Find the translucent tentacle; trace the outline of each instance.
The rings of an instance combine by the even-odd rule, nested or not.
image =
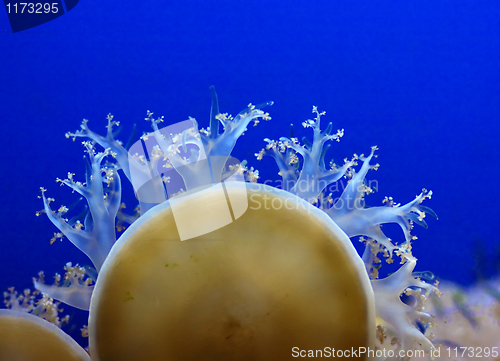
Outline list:
[[[43,277],[38,278],[33,278],[33,282],[36,289],[52,298],[65,303],[71,306],[84,310],[89,310],[91,297],[94,287],[90,278],[85,279],[86,273],[85,269],[77,265],[73,267],[71,263],[67,263],[64,268],[66,272],[64,279],[64,284],[60,285],[61,277],[57,273],[55,277],[55,283],[52,285],[48,285],[44,283]]]
[[[64,310],[59,308],[59,302],[55,302],[48,294],[40,294],[39,290],[32,291],[26,288],[20,296],[13,286],[7,292],[4,292],[4,302],[7,307],[12,310],[29,313],[44,319],[49,322],[59,327],[60,327],[64,324],[69,322],[69,316],[67,315],[61,318],[59,313]]]
[[[69,174],[68,179],[63,180],[57,179],[60,183],[65,184],[85,197],[88,202],[91,218],[88,214],[84,222],[85,228],[78,220],[73,227],[63,216],[67,211],[67,207],[61,206],[57,212],[53,211],[50,206],[51,199],[45,197],[45,189],[42,188],[42,196],[45,212],[54,225],[76,246],[90,258],[97,270],[99,270],[116,239],[115,230],[115,218],[120,205],[121,193],[120,180],[116,170],[112,167],[101,169],[101,163],[106,155],[111,154],[109,150],[96,154],[91,144],[87,141],[86,146],[88,151],[91,167],[92,176],[87,176],[88,183],[84,184],[73,180],[73,175]],[[104,191],[103,182],[108,184],[109,194]],[[101,176],[104,170],[105,177]]]
[[[386,206],[365,208],[364,196],[374,191],[365,185],[365,177],[369,169],[378,169],[378,164],[371,166],[370,161],[374,156],[374,151],[378,149],[377,147],[372,147],[372,153],[367,157],[359,157],[363,162],[362,166],[358,173],[352,172],[352,178],[338,200],[333,206],[326,210],[327,214],[340,226],[349,237],[362,236],[367,236],[374,239],[379,243],[385,246],[391,256],[394,249],[401,248],[402,252],[408,252],[410,249],[409,244],[414,237],[410,233],[413,226],[413,221],[427,229],[427,224],[423,221],[427,210],[432,216],[436,216],[434,212],[429,208],[421,205],[424,199],[432,197],[432,191],[425,190],[413,200],[402,206],[399,204],[395,204],[392,198],[386,197],[384,201]],[[398,247],[392,243],[390,239],[383,233],[380,226],[385,223],[396,223],[400,226],[404,233],[405,238],[404,247]]]
[[[427,313],[423,312],[424,308],[424,303],[428,296],[433,292],[439,292],[436,287],[413,277],[412,272],[416,264],[416,260],[409,260],[397,271],[384,279],[372,280],[372,285],[375,295],[376,314],[395,330],[401,343],[402,350],[419,349],[430,351],[434,349],[432,342],[418,329],[417,322],[421,322],[427,325],[431,320],[431,316]],[[401,294],[412,295],[417,298],[413,306],[404,303],[401,299]]]
[[[321,118],[326,112],[319,112],[315,105],[312,112],[317,115],[314,120],[309,119],[302,123],[304,127],[313,129],[313,143],[304,139],[305,145],[301,146],[297,138],[288,138],[282,137],[278,142],[264,139],[269,144],[256,155],[259,160],[265,155],[270,155],[274,157],[280,169],[280,173],[287,190],[308,201],[315,203],[323,190],[330,184],[340,179],[352,164],[352,162],[348,162],[340,168],[332,167],[332,169],[326,169],[324,159],[328,146],[324,144],[330,140],[340,141],[340,138],[344,135],[344,130],[338,130],[335,134],[331,134],[332,127],[331,122],[325,131],[321,131],[320,126]],[[299,161],[297,153],[302,156],[302,168],[298,173]]]
[[[289,191],[295,186],[299,175],[299,160],[295,152],[291,148],[287,147],[280,141],[276,141],[266,138],[263,140],[269,144],[258,153],[254,154],[260,162],[265,155],[271,156],[274,158],[280,170],[279,173],[283,180],[282,189]]]
[[[130,180],[130,172],[128,156],[128,151],[123,147],[121,142],[115,139],[113,135],[113,126],[119,126],[119,122],[113,120],[113,115],[108,114],[107,118],[108,122],[107,127],[107,133],[105,137],[94,132],[87,126],[88,120],[84,119],[80,126],[82,128],[74,133],[68,132],[65,134],[67,138],[73,138],[73,142],[78,137],[84,137],[94,141],[105,149],[110,149],[114,153],[118,163],[128,179]]]

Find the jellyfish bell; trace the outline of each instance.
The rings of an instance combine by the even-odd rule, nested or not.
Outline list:
[[[0,312],[0,360],[19,361],[90,361],[89,355],[74,340],[58,327],[51,323],[41,318],[26,312],[3,309]]]
[[[216,187],[190,191],[182,196],[174,207],[170,200],[151,209],[130,226],[113,247],[100,272],[91,300],[89,323],[89,349],[93,360],[196,360],[209,359],[272,360],[290,358],[293,350],[350,350],[373,345],[375,318],[373,292],[363,263],[346,235],[325,213],[289,192],[260,184],[226,182],[222,195]],[[197,236],[182,241],[178,231],[180,215],[200,214],[200,208],[210,208],[212,219],[228,207],[232,220],[227,225],[203,234],[207,222],[187,222]],[[239,212],[234,200],[244,198],[249,206],[244,212]]]

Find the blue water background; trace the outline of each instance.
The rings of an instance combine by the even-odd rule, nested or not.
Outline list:
[[[496,271],[500,243],[498,233],[499,170],[500,70],[500,1],[480,1],[166,1],[105,2],[82,0],[71,12],[49,23],[12,35],[5,12],[0,10],[0,101],[1,135],[0,220],[2,227],[0,255],[0,289],[30,287],[32,278],[43,268],[49,278],[67,262],[90,263],[68,240],[48,245],[55,228],[45,216],[35,217],[35,211],[42,209],[38,187],[44,186],[57,205],[73,203],[77,196],[54,182],[72,171],[77,179],[84,181],[83,146],[64,137],[64,132],[77,130],[82,119],[87,118],[92,129],[104,134],[107,114],[112,112],[123,128],[119,138],[126,141],[135,122],[142,131],[150,129],[144,120],[147,109],[164,116],[170,124],[193,116],[206,127],[210,108],[209,85],[216,85],[222,111],[236,114],[248,104],[273,100],[272,121],[250,128],[237,145],[234,155],[260,170],[263,179],[278,179],[277,168],[271,157],[258,162],[253,155],[264,146],[263,139],[289,135],[289,124],[294,122],[297,136],[310,135],[299,123],[311,117],[312,104],[327,112],[325,120],[333,122],[335,129],[345,128],[345,137],[331,147],[327,157],[339,162],[355,153],[368,153],[371,146],[378,145],[380,169],[368,176],[378,181],[379,191],[366,199],[369,206],[380,205],[385,195],[399,202],[411,201],[424,187],[435,192],[431,200],[424,203],[435,210],[440,220],[429,220],[429,230],[415,229],[414,255],[419,259],[417,271],[430,270],[439,277],[470,285],[479,275],[492,276]],[[395,241],[402,241],[402,234],[393,231]]]

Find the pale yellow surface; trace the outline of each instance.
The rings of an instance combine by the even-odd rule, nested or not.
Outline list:
[[[256,192],[257,186],[250,186],[248,202],[249,208],[239,219],[213,232],[181,242],[170,206],[167,202],[151,210],[128,229],[112,250],[100,273],[91,303],[89,328],[92,361],[217,360],[279,360],[292,359],[292,348],[308,349],[348,349],[373,345],[375,319],[372,293],[364,267],[346,235],[323,213],[289,194],[269,187]],[[203,191],[195,198],[189,197],[185,207],[195,209],[217,201],[215,192]],[[228,185],[232,197],[242,189]],[[264,209],[264,204],[277,206],[284,205],[278,209]],[[296,206],[285,208],[286,199]]]
[[[88,354],[72,339],[56,326],[36,316],[23,312],[8,310],[0,310],[0,361],[90,361]]]

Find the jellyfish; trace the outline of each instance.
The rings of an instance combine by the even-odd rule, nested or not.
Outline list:
[[[426,227],[425,214],[436,215],[421,203],[433,193],[425,190],[413,200],[402,206],[389,199],[380,207],[366,207],[364,197],[373,191],[366,186],[364,179],[369,170],[379,166],[370,164],[378,147],[372,147],[369,156],[355,155],[340,166],[331,163],[326,168],[325,159],[330,140],[339,141],[344,134],[343,128],[334,133],[332,124],[321,130],[321,118],[326,114],[313,107],[314,119],[306,120],[302,125],[313,130],[313,141],[305,139],[302,146],[296,138],[264,139],[267,144],[256,156],[260,160],[267,154],[275,159],[284,182],[281,189],[258,183],[258,170],[230,157],[232,150],[251,122],[255,124],[272,119],[263,109],[273,102],[251,105],[235,116],[219,112],[216,91],[211,87],[212,101],[209,127],[199,130],[197,120],[190,118],[179,128],[160,128],[163,117],[155,119],[148,110],[146,119],[154,128],[129,149],[113,137],[113,127],[120,125],[109,114],[106,137],[93,132],[85,119],[79,131],[65,134],[69,139],[83,138],[86,154],[86,182],[76,181],[73,173],[58,181],[85,197],[88,207],[85,217],[66,218],[67,206],[52,210],[53,198],[47,197],[45,188],[41,189],[43,211],[59,230],[52,239],[65,237],[89,257],[94,268],[66,265],[64,280],[48,286],[42,277],[34,279],[35,288],[47,298],[52,298],[89,312],[89,352],[92,360],[235,359],[289,359],[293,349],[330,351],[376,347],[376,338],[381,331],[393,333],[398,348],[417,348],[431,352],[434,347],[419,325],[430,326],[430,314],[424,312],[424,301],[438,289],[413,274],[416,260],[411,251],[414,238],[410,232],[415,224]],[[121,178],[131,181],[139,202],[138,215],[125,215],[121,202]],[[394,275],[378,279],[379,254],[389,262],[399,256],[403,265]],[[343,178],[347,179],[348,185],[341,196],[343,207],[339,208],[327,191],[327,186]],[[383,223],[397,223],[403,231],[405,240],[397,245],[380,230]],[[360,236],[367,246],[360,257],[350,240]],[[400,297],[413,292],[419,295],[419,302],[411,305]],[[118,237],[117,227],[122,229],[125,222],[130,226]]]

